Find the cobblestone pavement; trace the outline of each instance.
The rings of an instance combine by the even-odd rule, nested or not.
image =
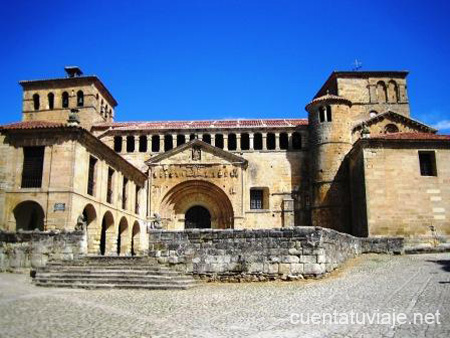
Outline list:
[[[450,254],[429,254],[425,255],[398,256],[366,255],[353,261],[340,271],[325,279],[317,281],[282,282],[243,284],[207,284],[188,291],[89,290],[40,288],[32,286],[27,276],[14,274],[0,274],[0,337],[226,337],[420,337],[450,337]],[[441,325],[409,324],[393,327],[387,325],[331,324],[303,324],[290,321],[298,319],[297,314],[318,313],[332,313],[336,311],[349,314],[352,310],[360,314],[403,312],[410,316],[414,313],[434,313],[439,309]]]

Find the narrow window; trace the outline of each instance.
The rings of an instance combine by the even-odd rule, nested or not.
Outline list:
[[[261,133],[255,133],[254,136],[254,149],[257,150],[262,150],[263,146],[263,142],[262,135]]]
[[[383,81],[379,81],[377,84],[377,92],[378,102],[381,103],[386,103],[387,99],[387,89],[385,84]]]
[[[96,169],[97,159],[91,156],[90,157],[89,161],[89,165],[88,180],[87,193],[92,196],[94,195],[95,185],[95,173]]]
[[[319,120],[321,123],[326,122],[331,122],[332,120],[332,115],[331,106],[322,106],[320,107],[319,108]]]
[[[143,135],[142,134],[139,138],[139,152],[147,152],[147,136]]]
[[[114,139],[114,150],[119,153],[122,152],[122,137],[120,136],[115,136]]]
[[[24,147],[23,150],[24,158],[23,162],[22,177],[21,188],[40,188],[42,185],[43,165],[44,159],[44,153],[45,147]]]
[[[112,168],[108,168],[108,173],[107,192],[107,203],[112,203],[113,189],[113,181],[114,171]]]
[[[84,95],[83,90],[82,92],[81,90],[77,92],[77,106],[80,107],[84,106]]]
[[[250,209],[263,209],[263,190],[261,189],[251,189],[250,192]]]
[[[48,99],[48,106],[49,110],[53,110],[54,108],[54,94],[52,93],[50,93],[47,95]]]
[[[267,141],[266,139],[267,145],[267,149],[270,150],[274,150],[276,148],[275,139],[275,134],[273,133],[268,133],[267,136]]]
[[[62,95],[62,107],[64,108],[68,108],[69,106],[69,96],[68,92],[63,92]]]
[[[34,110],[39,110],[40,106],[40,96],[38,94],[34,94],[33,96],[33,100]]]
[[[302,149],[302,145],[301,134],[298,132],[294,132],[292,135],[292,146],[294,150],[298,150]]]
[[[185,136],[185,135],[180,134],[178,135],[177,136],[177,146],[179,146],[185,143],[186,143]]]
[[[237,141],[236,134],[232,133],[228,135],[228,150],[236,150],[237,148]]]
[[[320,106],[322,107],[319,107],[319,120],[321,123],[325,122],[325,120],[326,108],[324,106]]]
[[[124,177],[123,179],[122,192],[122,209],[126,210],[127,204],[127,195],[128,179]]]
[[[250,148],[250,140],[249,135],[248,133],[245,133],[241,134],[241,150],[249,150]]]
[[[390,80],[388,84],[388,98],[389,102],[395,103],[399,101],[398,88],[397,84],[394,80]]]
[[[331,108],[330,106],[326,106],[326,119],[328,122],[332,122],[332,113]]]
[[[435,152],[433,151],[419,151],[419,156],[420,168],[421,176],[437,176],[437,170]]]
[[[133,136],[127,136],[126,141],[127,139],[127,145],[126,145],[128,154],[129,153],[131,153],[135,151],[135,137]]]
[[[211,135],[209,134],[203,134],[203,137],[202,138],[203,142],[210,144],[211,144]]]
[[[223,134],[216,134],[215,137],[215,147],[217,147],[223,149],[224,147],[224,139]]]
[[[160,136],[158,135],[153,135],[152,138],[152,152],[159,152],[160,150]]]
[[[172,135],[165,135],[164,138],[164,151],[167,151],[173,149],[173,139]]]
[[[136,186],[135,197],[135,214],[139,214],[139,208],[140,206],[139,201],[140,191],[140,187],[138,186]]]
[[[287,150],[289,146],[288,135],[287,133],[280,133],[280,149],[285,150]]]

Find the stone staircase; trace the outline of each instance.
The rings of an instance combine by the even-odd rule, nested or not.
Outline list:
[[[32,272],[33,282],[36,286],[51,287],[62,287],[91,289],[106,288],[135,289],[160,290],[186,290],[199,284],[193,277],[171,269],[158,263],[155,259],[148,257],[118,257],[96,256],[87,256],[71,261],[49,261],[45,268],[40,268]]]

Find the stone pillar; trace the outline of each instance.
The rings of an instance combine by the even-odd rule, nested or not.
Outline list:
[[[293,133],[288,133],[288,150],[293,150]]]
[[[228,134],[225,134],[224,132],[223,137],[223,144],[224,144],[223,148],[224,150],[228,150]]]
[[[210,136],[211,134],[211,145],[215,146],[215,134],[211,133]]]
[[[203,141],[203,133],[198,133],[198,139],[201,141]]]
[[[278,132],[276,133],[275,134],[275,150],[280,150],[280,133]]]
[[[185,143],[191,142],[190,141],[190,134],[185,134]]]
[[[254,149],[254,133],[249,133],[249,150],[253,151]]]
[[[159,152],[162,152],[160,153],[164,152],[164,138],[165,138],[163,134],[161,134],[160,137],[160,147]]]
[[[267,133],[262,133],[262,150],[267,150]]]
[[[288,228],[293,227],[295,226],[294,211],[294,200],[291,198],[284,198],[283,201],[283,227]]]
[[[134,138],[135,147],[134,152],[139,152],[140,138],[140,136],[139,135],[135,135]]]
[[[176,148],[177,146],[177,134],[173,134],[172,137],[172,144],[173,148]]]
[[[127,136],[122,136],[122,151],[120,152],[125,153],[127,152]]]
[[[241,135],[240,133],[236,133],[236,151],[241,151]]]
[[[148,153],[152,152],[152,135],[148,134],[147,137],[147,152],[150,152]]]

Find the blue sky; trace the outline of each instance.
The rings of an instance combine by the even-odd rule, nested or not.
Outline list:
[[[350,70],[355,57],[362,61],[364,70],[409,70],[409,93],[413,117],[440,128],[444,132],[450,132],[450,68],[448,63],[450,59],[450,4],[446,1],[244,1],[189,1],[84,1],[1,1],[0,26],[2,41],[0,48],[1,71],[0,84],[0,124],[20,120],[21,96],[20,80],[62,76],[64,65],[78,65],[88,74],[97,74],[118,100],[117,121],[244,118],[306,117],[305,106],[333,70]]]

